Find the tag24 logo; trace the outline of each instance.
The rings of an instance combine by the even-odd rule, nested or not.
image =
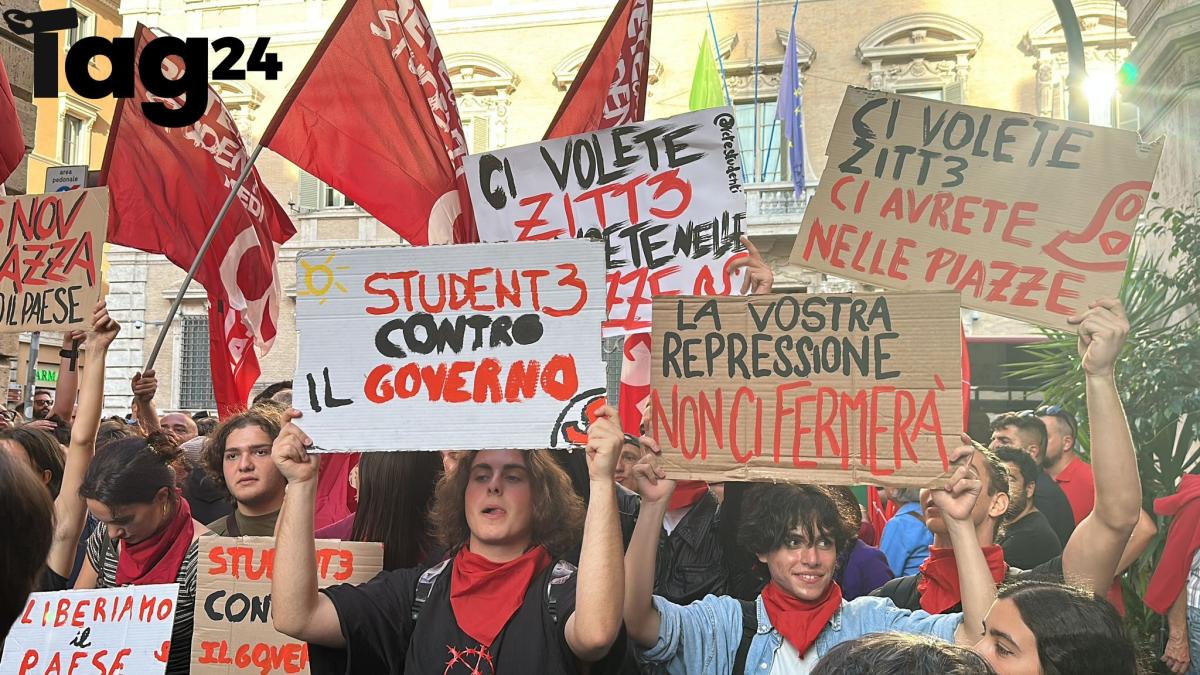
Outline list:
[[[127,98],[134,96],[135,73],[150,94],[163,99],[184,100],[174,107],[158,101],[142,102],[143,113],[149,121],[160,126],[176,128],[192,125],[202,117],[207,105],[209,42],[207,38],[180,38],[163,35],[150,41],[135,59],[136,38],[120,37],[110,40],[95,35],[78,40],[67,51],[64,69],[68,86],[80,96],[91,99],[108,97]],[[58,32],[78,27],[78,14],[74,8],[29,12],[11,9],[2,14],[10,29],[17,34],[34,35],[34,98],[53,98],[59,95],[58,58]],[[236,67],[246,50],[245,44],[236,37],[223,37],[212,41],[213,52],[226,54],[212,72],[213,78],[220,80],[245,80],[247,70],[263,72],[267,80],[276,80],[283,67],[276,54],[267,51],[270,38],[258,37],[251,49],[244,69]],[[112,66],[108,76],[100,80],[93,78],[88,63],[97,56],[108,59]],[[182,62],[183,68],[174,67],[175,61]]]

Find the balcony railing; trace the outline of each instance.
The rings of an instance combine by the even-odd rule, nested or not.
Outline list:
[[[794,234],[798,229],[807,203],[815,192],[815,185],[807,186],[803,200],[796,198],[791,182],[745,183],[744,188],[747,201],[747,218],[751,234]]]

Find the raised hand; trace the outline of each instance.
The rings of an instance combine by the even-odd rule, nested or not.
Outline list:
[[[1082,358],[1084,371],[1089,376],[1105,377],[1114,374],[1116,361],[1128,335],[1130,327],[1124,310],[1119,300],[1112,298],[1102,298],[1090,304],[1085,312],[1069,317],[1067,322],[1079,326],[1078,350]]]
[[[111,344],[120,331],[120,324],[108,315],[106,301],[102,300],[96,304],[93,314],[92,329],[85,334],[88,346],[101,345],[106,346]]]
[[[660,503],[666,505],[674,491],[676,484],[674,480],[667,479],[664,471],[660,468],[658,455],[652,453],[647,453],[630,469],[636,481],[636,490],[642,499],[643,506]]]
[[[293,422],[303,415],[295,409],[288,409],[285,414],[287,421],[272,445],[272,458],[276,466],[289,484],[305,483],[317,479],[319,467],[319,457],[308,453],[306,449],[312,445],[312,440]]]
[[[157,382],[154,369],[150,369],[142,373],[136,373],[132,380],[132,389],[135,399],[144,402],[152,401],[155,396],[157,388]]]
[[[742,295],[751,294],[757,295],[770,293],[772,289],[774,276],[772,271],[765,261],[760,253],[747,236],[742,235],[741,240],[746,248],[749,255],[733,261],[728,267],[730,274],[744,267],[746,271],[741,291]]]
[[[610,481],[614,479],[615,468],[623,443],[623,437],[617,411],[610,406],[606,405],[600,409],[595,420],[589,425],[586,457],[590,479],[598,481]]]
[[[982,484],[976,471],[971,463],[976,448],[971,440],[966,434],[961,434],[961,440],[965,444],[954,449],[949,456],[954,471],[946,482],[944,488],[940,487],[932,491],[933,505],[939,508],[945,519],[970,523],[973,509],[980,494]]]

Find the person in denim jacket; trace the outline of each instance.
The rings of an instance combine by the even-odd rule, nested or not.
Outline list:
[[[811,485],[761,485],[749,492],[739,539],[769,569],[771,581],[750,607],[729,596],[708,596],[683,607],[652,594],[659,531],[674,485],[658,466],[656,457],[648,454],[633,469],[643,504],[625,562],[625,620],[628,633],[640,650],[639,659],[652,669],[673,673],[732,674],[737,668],[746,673],[807,673],[834,645],[871,633],[895,631],[933,635],[943,640],[971,644],[983,635],[983,619],[997,593],[969,517],[982,485],[969,462],[974,446],[957,447],[950,457],[955,467],[942,489],[935,490],[934,504],[946,519],[954,547],[964,552],[957,558],[962,585],[964,613],[938,616],[898,609],[887,599],[864,597],[846,603],[833,577],[838,552],[852,539],[853,520],[827,488]],[[753,634],[743,628],[752,625],[751,616],[757,619]]]

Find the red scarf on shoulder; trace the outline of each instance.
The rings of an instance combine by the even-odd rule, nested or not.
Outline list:
[[[920,567],[920,573],[917,590],[920,595],[920,607],[930,614],[940,614],[961,603],[960,582],[953,548],[938,548],[930,545],[930,555]],[[1002,548],[995,544],[982,547],[993,580],[999,584],[1006,576],[1008,568]]]
[[[522,604],[533,577],[546,568],[553,559],[543,546],[534,547],[519,557],[506,563],[497,563],[470,551],[465,545],[454,558],[450,587],[450,600],[456,621],[461,629],[485,648],[489,648],[496,637]]]
[[[676,482],[676,487],[670,499],[668,506],[668,510],[675,510],[692,506],[699,502],[709,492],[709,487],[707,483],[703,481],[681,480]]]
[[[831,581],[823,596],[815,602],[807,602],[794,597],[784,591],[773,582],[767,584],[762,593],[763,603],[768,617],[775,628],[797,651],[801,658],[828,624],[836,611],[840,608],[843,596],[839,584]]]
[[[189,504],[177,488],[174,515],[168,523],[152,536],[135,544],[123,546],[119,554],[116,575],[116,585],[149,585],[175,583],[184,559],[194,537],[194,526]]]

